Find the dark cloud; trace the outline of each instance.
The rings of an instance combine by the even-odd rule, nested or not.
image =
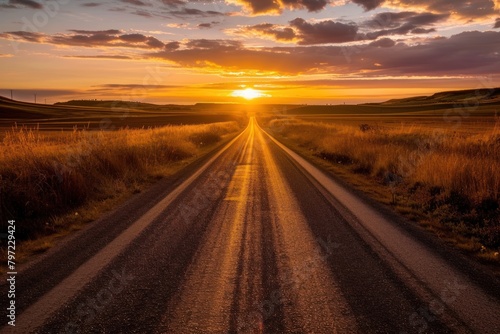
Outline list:
[[[187,2],[180,0],[161,0],[160,2],[164,5],[170,7],[175,7],[179,6],[187,4],[185,3]]]
[[[495,23],[493,27],[495,29],[500,28],[500,18],[497,18]]]
[[[147,18],[152,18],[156,16],[154,15],[150,12],[142,10],[136,10],[132,12],[131,13],[131,14],[144,17]]]
[[[382,64],[381,72],[393,75],[481,75],[499,73],[500,53],[500,33],[491,31],[484,32],[472,31],[458,34],[448,38],[437,38],[421,44],[409,46],[401,43],[394,46],[389,53],[380,49],[361,52],[364,61]]]
[[[213,21],[209,23],[202,23],[198,24],[198,28],[202,28],[200,29],[207,28],[211,28],[216,25],[220,23],[221,22],[215,21]]]
[[[84,3],[80,6],[87,7],[97,7],[102,5],[102,3],[92,2],[87,2],[89,3]]]
[[[207,17],[222,16],[227,15],[223,13],[216,11],[207,11],[191,8],[183,8],[181,9],[169,12],[170,16],[171,15],[179,17],[195,17],[193,16],[202,17]]]
[[[145,49],[163,49],[166,45],[154,37],[140,34],[124,34],[119,30],[110,30],[97,31],[79,30],[70,30],[70,34],[59,34],[51,35],[22,31],[8,32],[0,34],[0,38],[9,39],[17,39],[28,42],[71,46],[94,47],[119,47]]]
[[[191,17],[209,17],[222,16],[227,14],[212,10],[204,10],[186,7],[186,5],[196,3],[207,3],[201,0],[186,1],[180,0],[117,0],[124,6],[110,8],[109,11],[118,12],[128,12],[128,13],[146,18],[151,18],[172,19],[172,17],[186,18]]]
[[[35,1],[29,0],[9,0],[7,6],[4,6],[10,8],[26,7],[34,9],[42,9],[43,7],[44,6],[40,3]]]
[[[8,32],[2,33],[0,34],[0,38],[7,39],[15,39],[17,38],[27,42],[37,43],[41,43],[43,41],[44,35],[40,33],[31,32],[25,31],[16,31],[12,32]]]
[[[296,35],[294,30],[289,27],[285,27],[269,23],[264,23],[255,25],[243,27],[232,31],[237,34],[248,35],[252,36],[255,35],[262,37],[270,37],[274,40],[279,41],[291,41],[295,39]]]
[[[151,4],[140,0],[119,0],[122,2],[128,4],[130,4],[138,6],[151,6]]]
[[[174,41],[175,42],[170,42],[165,44],[164,49],[168,51],[171,51],[176,50],[180,48],[180,42]]]
[[[434,32],[438,31],[434,28],[430,28],[428,29],[422,28],[415,28],[410,31],[413,34],[426,34]]]
[[[218,40],[199,39],[191,40],[184,45],[189,49],[193,50],[194,49],[203,50],[203,49],[207,50],[211,49],[226,50],[233,50],[236,48],[242,48],[243,44],[239,41],[227,40]]]
[[[415,26],[430,25],[437,23],[446,19],[449,17],[449,14],[420,13],[407,11],[405,12],[384,12],[376,14],[373,18],[369,20],[364,22],[363,25],[372,28],[380,29],[387,28],[397,28],[404,24],[407,24]]]
[[[145,35],[139,34],[126,34],[119,36],[119,38],[124,41],[134,43],[139,43],[144,42],[148,39],[147,38]]]
[[[121,60],[128,60],[133,59],[129,56],[117,55],[72,55],[70,56],[62,56],[65,58],[87,59],[102,59]]]
[[[79,30],[73,29],[68,31],[73,32],[77,34],[90,35],[115,35],[120,34],[123,32],[120,30],[115,29],[103,30],[98,30],[94,31],[90,30]]]
[[[120,35],[118,38],[123,41],[130,43],[139,44],[144,44],[151,47],[152,48],[162,48],[164,47],[164,43],[153,37],[147,36],[140,34],[126,34],[124,35]]]
[[[386,0],[352,0],[352,2],[357,4],[360,5],[366,9],[364,10],[371,10],[376,8],[382,4]]]
[[[430,33],[436,30],[433,28],[426,28],[435,24],[448,18],[449,14],[420,13],[412,12],[401,12],[397,13],[393,12],[384,12],[376,15],[371,19],[363,23],[362,25],[371,29],[381,29],[366,33],[366,39],[375,39],[382,36],[395,35],[404,35],[409,33],[418,34]]]
[[[237,2],[248,9],[254,14],[262,14],[274,12],[281,12],[284,8],[293,9],[306,9],[311,12],[321,11],[330,1],[328,0],[238,0]]]
[[[319,11],[323,9],[330,1],[324,0],[282,0],[282,4],[287,7],[296,9],[300,9],[304,8],[311,12]]]
[[[280,8],[280,4],[275,0],[241,0],[237,2],[249,9],[252,13],[257,14],[263,13],[274,12],[278,11]]]
[[[297,18],[291,21],[288,26],[277,25],[269,23],[266,23],[242,27],[228,31],[241,35],[270,38],[276,41],[296,41],[300,45],[337,44],[356,41],[375,40],[380,37],[392,35],[423,34],[434,32],[433,25],[448,18],[448,14],[419,13],[413,12],[402,12],[398,13],[388,12],[384,12],[376,15],[368,21],[362,22],[360,26],[353,23],[336,22],[331,20],[327,20],[318,22],[308,22],[301,18]],[[360,27],[365,30],[360,32]]]
[[[415,6],[420,8],[424,11],[428,11],[440,13],[453,13],[465,18],[473,18],[489,16],[495,13],[495,0],[473,0],[475,1],[467,0],[353,0],[351,1],[362,6],[367,10],[371,10],[381,6],[382,4],[387,3],[395,6],[402,7]]]
[[[282,49],[278,48],[246,49],[241,43],[229,40],[219,40],[215,41],[205,40],[193,40],[183,44],[179,49],[171,51],[167,50],[159,52],[151,53],[145,56],[157,59],[162,59],[176,63],[181,66],[189,68],[221,67],[229,71],[239,71],[243,70],[247,71],[264,72],[295,73],[306,72],[311,66],[318,65],[314,61],[321,57],[318,53],[310,54],[311,49],[287,48]]]
[[[165,44],[159,40],[154,37],[150,37],[152,36],[146,38],[145,45],[149,46],[149,48],[158,49],[164,48],[165,46]]]
[[[444,13],[453,13],[455,12],[462,16],[467,17],[476,17],[487,16],[495,13],[495,5],[494,0],[472,0],[474,1],[466,0],[403,0],[402,3],[416,4],[426,6],[429,10]]]
[[[209,67],[222,68],[228,71],[246,71],[250,73],[274,73],[291,74],[312,73],[361,74],[367,77],[374,76],[448,76],[487,75],[500,73],[500,32],[483,32],[474,31],[462,33],[448,38],[438,38],[416,45],[409,45],[402,43],[395,44],[387,39],[364,45],[340,46],[276,47],[258,48],[246,48],[240,43],[233,41],[194,40],[181,44],[178,49],[149,53],[144,56],[158,59],[164,59],[188,68],[202,68]]]
[[[378,40],[377,40],[370,43],[369,46],[378,47],[383,47],[385,48],[394,46],[396,43],[392,39],[388,38],[383,38]]]
[[[358,27],[354,24],[346,24],[329,20],[316,23],[309,23],[300,17],[290,22],[290,24],[297,32],[297,36],[300,38],[298,44],[303,45],[334,43],[341,43],[353,41],[357,39]]]

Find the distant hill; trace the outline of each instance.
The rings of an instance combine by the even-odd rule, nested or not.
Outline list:
[[[0,119],[38,119],[103,117],[103,115],[121,117],[126,113],[131,116],[150,116],[178,113],[227,113],[236,110],[252,112],[265,111],[286,114],[339,114],[346,115],[369,114],[386,114],[424,112],[439,112],[451,108],[455,108],[458,104],[466,106],[488,106],[496,110],[500,102],[500,88],[493,88],[489,89],[482,89],[440,92],[430,96],[421,96],[399,99],[395,99],[380,103],[373,103],[357,105],[309,105],[235,104],[200,103],[191,106],[181,105],[159,105],[148,103],[108,100],[73,100],[52,105],[28,103],[9,99],[4,97],[0,97]]]
[[[102,117],[102,115],[113,116],[121,116],[125,113],[138,116],[162,114],[172,112],[187,112],[191,111],[191,106],[159,105],[135,102],[119,101],[100,101],[92,100],[70,101],[51,105],[47,104],[41,104],[29,103],[10,99],[0,96],[0,118],[5,119],[43,119],[58,118],[81,117]]]
[[[119,108],[139,110],[146,111],[158,111],[179,110],[183,109],[187,110],[191,109],[190,106],[169,105],[159,105],[150,103],[146,103],[133,101],[109,100],[72,100],[65,102],[60,102],[53,104],[56,106],[71,106],[84,107],[101,108],[112,109]]]
[[[395,99],[380,103],[369,103],[357,105],[318,105],[302,106],[286,112],[286,114],[301,115],[316,115],[320,114],[335,115],[365,115],[369,114],[373,115],[392,114],[430,113],[439,114],[451,109],[458,107],[470,107],[481,106],[481,108],[476,108],[474,112],[476,114],[490,115],[492,111],[495,112],[500,104],[500,88],[492,88],[490,89],[482,89],[440,92],[430,96],[421,96],[399,99]]]
[[[153,104],[137,102],[129,102],[118,100],[72,100],[65,102],[58,102],[53,105],[60,106],[68,106],[66,105],[76,106],[95,107],[108,108],[124,106],[143,107],[150,107],[157,106]]]
[[[455,91],[440,92],[430,96],[422,96],[391,100],[381,103],[383,105],[402,105],[400,104],[413,105],[431,104],[440,103],[467,103],[471,104],[484,103],[500,102],[500,88],[492,88],[490,89],[479,89]]]

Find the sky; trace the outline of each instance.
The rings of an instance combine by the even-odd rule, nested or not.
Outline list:
[[[262,103],[327,104],[373,102],[450,90],[484,88],[500,86],[500,0],[230,0],[226,1],[142,0],[95,1],[91,0],[0,0],[0,95],[20,100],[33,102],[36,94],[38,103],[52,103],[74,99],[124,100],[168,104],[190,104],[200,102],[241,102],[246,97]]]

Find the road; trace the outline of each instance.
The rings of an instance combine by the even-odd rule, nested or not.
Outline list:
[[[222,149],[179,177],[162,182],[147,192],[138,195],[112,213],[91,224],[22,269],[17,276],[16,297],[17,312],[16,327],[3,326],[0,333],[500,333],[499,281],[451,250],[440,247],[430,235],[391,216],[347,189],[274,140],[251,118],[246,130]]]

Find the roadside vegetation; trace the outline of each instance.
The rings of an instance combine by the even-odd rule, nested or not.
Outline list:
[[[241,125],[234,121],[200,125],[168,126],[159,128],[132,130],[102,131],[75,130],[71,132],[44,132],[36,129],[14,128],[2,135],[0,143],[0,215],[3,223],[12,218],[17,221],[16,240],[34,240],[44,236],[57,234],[92,220],[132,194],[140,191],[163,176],[171,175],[191,161],[233,137],[241,130]],[[51,246],[51,241],[32,242],[32,252],[43,251]]]
[[[334,172],[378,200],[395,207],[410,218],[435,231],[443,238],[462,248],[479,254],[483,259],[496,262],[500,260],[498,254],[500,247],[500,122],[492,117],[493,126],[471,133],[443,128],[394,122],[382,126],[360,122],[351,124],[311,121],[285,117],[276,119],[270,118],[261,120],[262,124],[282,141],[302,154]]]

